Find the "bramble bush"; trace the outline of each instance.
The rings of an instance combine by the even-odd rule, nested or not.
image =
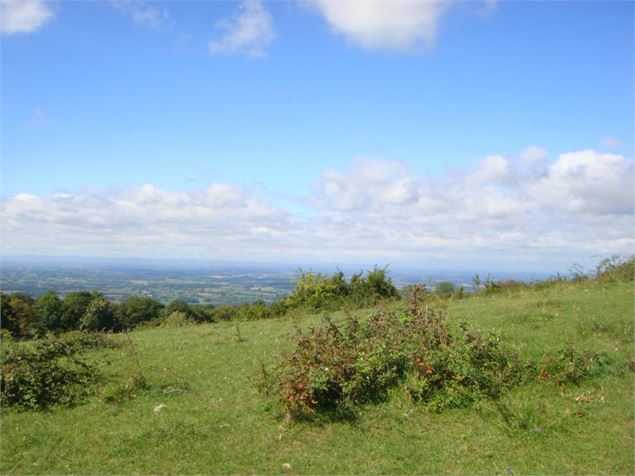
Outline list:
[[[544,357],[544,362],[538,373],[538,380],[549,381],[559,384],[577,384],[585,378],[599,374],[606,369],[610,362],[610,359],[607,353],[583,352],[577,351],[572,345],[562,349],[554,355],[549,354]]]
[[[33,409],[39,409],[55,403],[67,405],[73,403],[87,393],[90,385],[98,380],[99,374],[96,366],[88,362],[81,354],[88,349],[114,346],[113,342],[103,334],[74,332],[59,337],[53,336],[30,342],[19,342],[3,345],[0,366],[0,393],[2,405],[15,406]]]
[[[364,322],[349,314],[344,325],[338,326],[326,317],[321,326],[310,329],[307,334],[299,333],[296,349],[286,354],[270,376],[276,380],[280,400],[291,418],[311,417],[320,414],[326,414],[336,418],[353,415],[357,405],[386,399],[389,389],[402,384],[414,401],[425,403],[436,409],[448,406],[466,406],[483,395],[496,399],[503,389],[519,382],[523,375],[523,368],[517,355],[502,344],[500,337],[470,332],[463,324],[456,333],[451,331],[441,313],[426,305],[422,290],[414,290],[409,310],[380,311]]]

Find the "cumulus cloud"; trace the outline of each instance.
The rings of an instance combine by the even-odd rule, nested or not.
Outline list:
[[[373,49],[409,50],[420,45],[431,47],[434,43],[437,33],[440,19],[453,3],[449,0],[443,1],[428,0],[422,1],[399,0],[391,2],[375,0],[334,1],[330,0],[311,0],[310,2],[325,18],[333,31],[344,36],[354,43],[366,48]]]
[[[533,146],[516,157],[491,156],[484,159],[469,170],[439,178],[417,177],[402,163],[358,158],[347,171],[326,170],[314,191],[316,205],[329,220],[345,227],[347,238],[364,249],[374,249],[374,253],[383,254],[380,248],[403,251],[401,257],[458,253],[462,255],[493,253],[514,252],[519,255],[544,254],[551,250],[555,253],[587,254],[631,253],[635,246],[633,227],[634,180],[633,161],[621,156],[605,154],[590,150],[562,154],[552,163],[546,164],[546,151]]]
[[[475,173],[470,176],[471,183],[479,184],[504,184],[512,179],[512,173],[510,163],[505,157],[498,155],[494,156],[490,156],[483,159]]]
[[[620,155],[600,153],[591,149],[577,152],[562,154],[558,160],[549,166],[545,176],[534,182],[527,184],[526,188],[529,194],[542,202],[546,206],[589,215],[632,215],[635,197],[633,177],[633,162]]]
[[[520,155],[520,161],[523,166],[533,167],[537,166],[541,166],[545,164],[548,156],[546,150],[537,146],[533,145],[523,151]]]
[[[205,189],[181,192],[168,192],[148,184],[137,188],[114,190],[86,190],[75,194],[65,193],[44,197],[23,193],[3,200],[0,213],[3,223],[4,250],[46,254],[67,252],[103,255],[135,255],[214,256],[241,255],[248,259],[250,251],[258,253],[259,242],[266,249],[266,243],[274,236],[284,234],[288,214],[255,198],[242,187],[224,184],[213,184]]]
[[[208,42],[208,49],[211,54],[243,54],[254,57],[265,57],[267,48],[275,37],[275,32],[272,18],[263,6],[260,0],[248,0],[241,4],[239,13],[233,18],[220,22],[217,26],[225,32],[220,38]]]
[[[324,171],[311,190],[310,213],[295,214],[260,197],[257,192],[233,185],[216,183],[201,189],[185,191],[164,191],[150,184],[130,189],[96,190],[41,196],[25,193],[2,199],[0,206],[4,251],[8,254],[74,254],[104,256],[160,256],[272,261],[287,260],[307,261],[434,262],[463,264],[469,260],[487,260],[491,263],[534,261],[571,263],[590,256],[632,253],[635,248],[633,205],[634,199],[634,161],[623,156],[588,150],[565,153],[547,163],[544,152],[535,147],[514,157],[490,156],[461,171],[439,176],[416,175],[405,162],[358,157],[345,169]],[[541,173],[535,173],[537,157]]]
[[[53,17],[53,13],[44,0],[0,0],[0,33],[7,34],[26,33],[33,32],[39,29]]]

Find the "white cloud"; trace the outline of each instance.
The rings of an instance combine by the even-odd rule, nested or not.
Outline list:
[[[164,24],[169,18],[169,13],[167,9],[163,8],[159,8],[144,1],[140,0],[112,0],[112,4],[118,9],[127,15],[137,24],[146,26],[152,28],[158,28]]]
[[[532,145],[523,151],[520,155],[520,160],[522,165],[532,167],[541,166],[545,164],[548,156],[547,152],[544,149],[534,145]]]
[[[635,201],[635,190],[633,162],[620,155],[606,154],[591,150],[562,154],[557,161],[549,166],[547,175],[526,186],[529,193],[546,206],[592,215],[617,215],[632,214]]]
[[[418,199],[417,182],[410,176],[408,167],[403,162],[370,159],[364,158],[357,158],[353,162],[350,170],[347,174],[332,170],[326,170],[317,186],[318,194],[318,203],[335,210],[354,210],[366,208],[373,202],[379,200],[394,204],[411,203]]]
[[[512,179],[512,171],[509,162],[505,157],[498,155],[494,156],[489,156],[482,160],[477,170],[470,178],[473,183],[480,184],[504,184]]]
[[[329,0],[310,0],[311,4],[317,8],[325,18],[334,32],[344,35],[349,40],[366,48],[374,49],[408,50],[421,45],[428,47],[433,46],[437,34],[439,22],[442,16],[449,8],[453,2],[449,0],[440,1],[428,0],[422,1],[400,0],[393,1],[365,0],[334,1]]]
[[[25,33],[33,32],[39,29],[52,18],[53,13],[44,0],[0,0],[0,33],[6,34]]]
[[[243,188],[225,184],[213,184],[204,189],[182,192],[168,192],[148,184],[137,188],[118,190],[87,190],[74,194],[65,193],[44,197],[23,193],[3,200],[0,209],[3,225],[3,249],[7,252],[15,251],[44,254],[70,252],[101,255],[125,255],[129,254],[163,256],[241,256],[248,258],[250,252],[258,253],[259,243],[265,250],[270,236],[284,235],[289,218],[286,212],[256,199]]]
[[[149,184],[129,189],[83,191],[43,196],[23,193],[0,200],[0,219],[3,235],[3,251],[8,254],[192,257],[254,261],[295,260],[299,262],[313,261],[419,262],[455,263],[488,262],[489,270],[503,262],[513,263],[532,261],[569,264],[589,257],[632,253],[635,248],[633,205],[635,199],[633,161],[623,156],[590,150],[564,153],[552,162],[542,164],[541,174],[527,173],[536,165],[523,153],[518,157],[491,156],[458,173],[435,177],[415,175],[405,162],[359,158],[342,170],[325,170],[311,191],[310,213],[299,215],[275,206],[252,191],[234,185],[216,183],[202,189],[168,192]]]
[[[230,19],[220,22],[217,26],[224,30],[224,35],[218,39],[209,41],[208,48],[211,54],[243,54],[254,57],[265,57],[267,48],[275,37],[273,21],[270,15],[264,8],[260,0],[248,0],[241,4],[239,14]]]

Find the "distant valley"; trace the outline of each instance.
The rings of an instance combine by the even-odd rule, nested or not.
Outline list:
[[[77,259],[72,260],[24,258],[3,259],[0,274],[2,292],[22,292],[35,296],[52,290],[62,296],[74,291],[100,291],[108,300],[121,301],[133,295],[145,295],[166,303],[178,298],[192,304],[243,304],[261,300],[267,303],[275,302],[290,292],[298,269],[311,270],[318,272],[332,273],[339,268],[335,265],[301,266],[267,264],[263,265],[165,262],[137,260]],[[472,285],[473,272],[389,268],[389,274],[398,289],[417,282],[433,286],[436,282],[448,281],[469,291]],[[545,277],[546,273],[492,273],[496,279],[511,278],[528,281]],[[373,267],[348,265],[340,268],[347,276]]]

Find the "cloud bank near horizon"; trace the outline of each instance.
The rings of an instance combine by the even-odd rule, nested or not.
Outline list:
[[[317,180],[305,201],[308,213],[297,214],[262,197],[259,193],[237,185],[214,183],[203,189],[167,192],[149,184],[129,189],[86,189],[78,192],[41,196],[23,193],[0,200],[4,254],[12,254],[205,258],[247,261],[391,262],[396,263],[420,262],[459,263],[463,262],[522,263],[572,262],[590,257],[632,253],[635,248],[633,206],[635,198],[633,160],[620,155],[588,150],[565,153],[550,163],[544,150],[532,146],[516,157],[488,156],[470,168],[450,172],[438,177],[415,175],[406,162],[357,157],[346,170],[325,170]]]

